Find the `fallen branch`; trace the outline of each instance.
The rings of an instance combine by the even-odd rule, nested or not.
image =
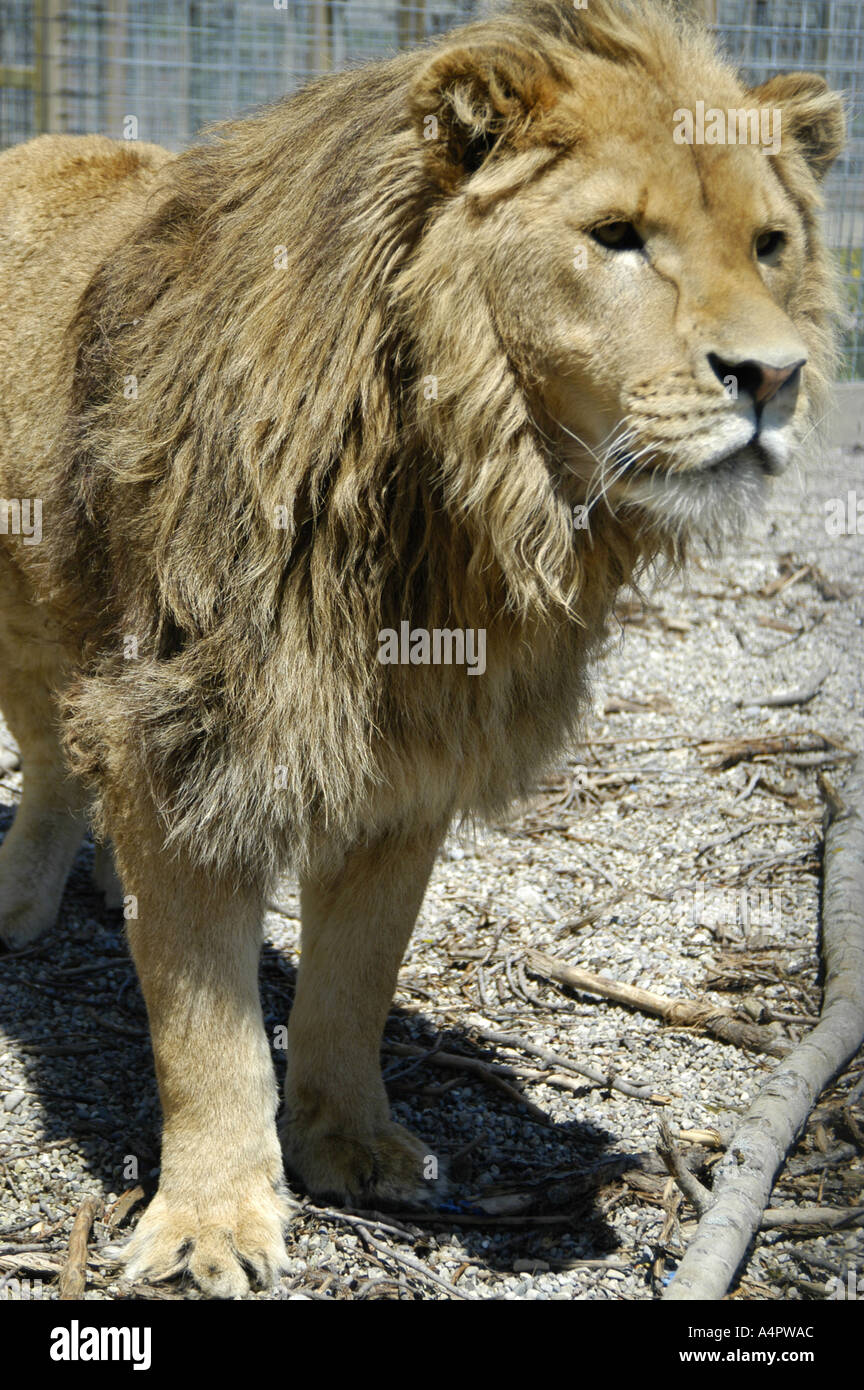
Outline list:
[[[471,1031],[484,1040],[538,1057],[550,1069],[556,1069],[584,1077],[596,1086],[619,1091],[631,1097],[665,1105],[670,1102],[670,1096],[657,1094],[649,1085],[642,1086],[622,1080],[614,1073],[604,1073],[573,1061],[547,1049],[539,1047],[520,1037],[502,1034],[488,1030],[476,1023],[471,1023]],[[439,1017],[451,1020],[461,1026],[465,1022],[461,1015],[442,1009]],[[461,1054],[444,1054],[434,1050],[427,1054],[427,1060],[433,1064],[437,1058],[451,1056],[461,1058]],[[420,1013],[419,1005],[400,1003],[400,1009],[404,1012]],[[458,958],[469,959],[471,953],[463,951],[458,953]],[[508,1068],[507,1072],[518,1075],[520,1068]],[[488,1063],[488,1069],[495,1069],[500,1064]],[[384,1046],[395,1049],[398,1045],[388,1043]],[[526,1098],[519,1096],[520,1101],[524,1104]],[[553,1070],[552,1075],[557,1078],[558,1072]],[[488,953],[484,951],[482,956],[485,960]]]
[[[436,1274],[415,1257],[395,1247],[376,1240],[365,1225],[357,1225],[357,1231],[362,1241],[373,1249],[384,1259],[395,1260],[416,1275],[444,1290],[452,1298],[457,1300],[472,1301],[477,1295],[464,1293],[448,1280]]]
[[[668,1104],[668,1097],[659,1095],[649,1086],[630,1083],[617,1077],[613,1073],[605,1074],[596,1069],[573,1061],[518,1036],[503,1034],[471,1024],[471,1030],[485,1040],[497,1045],[538,1057],[551,1068],[572,1072],[604,1088],[616,1090],[630,1097],[647,1100],[660,1104]]]
[[[60,1273],[59,1286],[59,1300],[64,1301],[77,1301],[83,1297],[86,1282],[85,1273],[88,1250],[88,1241],[92,1226],[101,1207],[100,1200],[93,1195],[84,1200],[75,1218],[70,1235],[68,1257]]]
[[[864,764],[859,758],[850,777],[842,806],[838,800],[826,810],[822,923],[825,982],[820,1022],[774,1070],[738,1127],[726,1155],[717,1166],[713,1188],[714,1204],[700,1223],[664,1298],[671,1301],[719,1300],[728,1289],[755,1233],[759,1230],[775,1178],[824,1087],[860,1047],[864,1033]]]
[[[816,1227],[830,1229],[840,1229],[861,1224],[864,1217],[864,1207],[831,1207],[805,1206],[784,1208],[768,1208],[761,1214],[760,1229]],[[715,1206],[716,1195],[701,1183],[688,1166],[675,1141],[675,1136],[664,1119],[660,1125],[661,1137],[656,1149],[679,1192],[690,1204],[701,1219]],[[640,1174],[624,1173],[623,1177],[639,1190],[639,1185],[632,1180]],[[650,1200],[650,1186],[646,1192]]]
[[[710,770],[721,770],[743,761],[759,758],[782,756],[787,760],[796,756],[847,751],[837,741],[818,732],[806,731],[795,731],[785,734],[771,735],[755,738],[731,737],[712,742],[702,741],[697,745],[702,756],[717,756],[718,760],[708,765]]]
[[[507,1063],[489,1063],[457,1054],[438,1051],[431,1053],[423,1047],[385,1042],[381,1048],[384,1054],[416,1058],[420,1061],[447,1069],[476,1074],[483,1080],[497,1086],[531,1111],[536,1119],[542,1119],[544,1123],[550,1123],[547,1113],[538,1107],[512,1085],[512,1080],[535,1082],[581,1095],[587,1090],[585,1079],[578,1079],[582,1073],[577,1071],[569,1075],[548,1070]],[[384,1077],[388,1087],[402,1084],[402,1074],[392,1078]],[[668,1103],[669,1098],[652,1095],[644,1097],[659,1103]],[[608,1083],[608,1078],[602,1078],[604,1088]],[[511,1085],[506,1081],[511,1077]],[[703,1142],[697,1139],[691,1142]]]
[[[846,1227],[859,1225],[864,1217],[864,1207],[838,1208],[812,1207],[767,1209],[762,1215],[761,1225],[762,1229],[809,1227],[821,1227],[829,1229],[841,1229]]]
[[[144,1188],[139,1184],[121,1194],[121,1195],[111,1209],[106,1221],[108,1229],[113,1230],[121,1225],[132,1209],[144,1199],[146,1194]]]
[[[762,707],[785,707],[809,703],[820,690],[830,672],[829,667],[823,667],[806,686],[779,691],[736,701],[736,705],[744,710],[756,709]]]
[[[810,573],[813,567],[808,563],[796,568],[787,567],[781,575],[754,591],[754,596],[763,598],[774,597],[796,583],[806,575]]]
[[[524,1107],[536,1120],[545,1124],[549,1123],[549,1116],[502,1076],[496,1069],[481,1060],[441,1051],[434,1051],[406,1044],[386,1043],[383,1048],[385,1052],[396,1056],[415,1057],[435,1066],[477,1076],[490,1085],[502,1091],[511,1100]]]
[[[528,958],[530,968],[540,975],[582,991],[599,995],[621,1005],[662,1018],[669,1024],[699,1029],[723,1041],[775,1056],[785,1056],[792,1045],[767,1027],[745,1022],[730,1011],[719,1006],[703,1004],[686,1000],[671,1000],[647,990],[608,979],[581,968],[568,965],[538,951],[530,951]]]
[[[665,1165],[669,1174],[674,1180],[683,1194],[701,1217],[710,1209],[714,1201],[713,1193],[703,1185],[687,1167],[676,1145],[671,1129],[665,1120],[660,1121],[660,1141],[657,1146],[657,1150]]]
[[[13,1253],[0,1255],[0,1278],[5,1274],[14,1276],[23,1271],[49,1277],[57,1275],[62,1267],[57,1255],[44,1252],[44,1247],[34,1247],[19,1248]]]

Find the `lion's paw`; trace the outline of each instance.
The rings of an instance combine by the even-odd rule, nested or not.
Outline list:
[[[441,1161],[415,1136],[401,1126],[391,1122],[368,1137],[358,1138],[338,1133],[308,1134],[294,1123],[283,1126],[282,1137],[286,1166],[299,1177],[310,1192],[349,1204],[376,1202],[424,1205],[441,1200],[446,1190],[446,1179]]]
[[[7,885],[0,875],[0,945],[12,950],[24,949],[55,924],[58,914],[60,895],[49,885],[43,889],[29,885],[24,892],[16,891],[17,886],[12,882]]]
[[[283,1234],[294,1208],[284,1191],[266,1188],[257,1195],[231,1205],[178,1204],[158,1192],[128,1240],[103,1249],[103,1256],[124,1266],[124,1276],[131,1280],[156,1282],[189,1273],[205,1297],[224,1299],[241,1297],[249,1292],[250,1284],[263,1288],[273,1286],[287,1265]]]

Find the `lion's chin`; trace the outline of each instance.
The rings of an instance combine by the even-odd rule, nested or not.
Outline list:
[[[743,532],[761,510],[766,496],[769,476],[783,470],[759,446],[748,445],[707,468],[679,472],[656,469],[628,478],[623,493],[624,504],[648,513],[654,526],[679,540],[700,539],[711,544],[721,544]]]

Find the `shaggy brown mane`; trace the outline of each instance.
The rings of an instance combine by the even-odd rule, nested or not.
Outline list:
[[[451,35],[436,45],[324,80],[250,118],[221,128],[168,165],[149,219],[108,258],[88,287],[71,330],[77,357],[68,433],[60,454],[48,548],[51,585],[86,646],[85,663],[66,697],[72,762],[91,783],[150,781],[170,839],[199,859],[252,877],[307,860],[324,831],[348,843],[374,787],[382,809],[415,774],[444,811],[488,811],[526,788],[567,732],[614,593],[657,543],[599,510],[590,531],[574,532],[571,511],[551,482],[551,447],[530,416],[523,373],[498,342],[481,286],[435,230],[450,192],[442,159],[449,144],[417,139],[443,85],[464,142],[489,155],[489,198],[537,175],[573,137],[556,123],[551,96],[569,46],[645,67],[692,55],[719,66],[709,39],[662,9],[595,1],[583,12],[564,1],[528,4],[460,32],[464,44],[481,41],[515,71],[535,117],[528,129],[504,80],[491,107],[471,91]],[[376,664],[377,633],[407,617],[414,625],[489,629],[489,673],[483,682]],[[797,200],[810,218],[816,197],[802,176]],[[811,284],[814,315],[825,315],[824,283]],[[138,659],[124,660],[123,639],[137,638]],[[438,395],[431,409],[423,384],[434,378]],[[510,162],[495,159],[506,138]],[[436,780],[445,764],[461,771]]]

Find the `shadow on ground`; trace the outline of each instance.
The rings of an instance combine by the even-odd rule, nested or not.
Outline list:
[[[79,1153],[87,1174],[108,1193],[119,1194],[140,1182],[149,1197],[158,1182],[159,1106],[144,1004],[124,938],[122,913],[109,911],[91,882],[92,844],[84,844],[68,881],[57,926],[25,952],[0,954],[0,1025],[10,1046],[26,1059],[27,1088],[36,1098],[34,1121],[16,1131],[15,1153],[34,1162],[62,1141]],[[428,1061],[384,1058],[395,1116],[443,1155],[451,1173],[451,1193],[442,1207],[399,1214],[431,1237],[458,1236],[467,1260],[483,1269],[511,1270],[515,1261],[542,1260],[564,1232],[578,1233],[580,1258],[603,1257],[618,1244],[588,1188],[592,1169],[628,1155],[610,1151],[613,1135],[578,1120],[562,1124],[537,1120],[519,1104],[476,1078],[443,1072]],[[455,1025],[443,1034],[421,1013],[393,1007],[385,1039],[488,1061],[495,1055]],[[272,1042],[288,1017],[297,968],[268,944],[262,953],[260,977],[265,1024]],[[44,1208],[53,1220],[74,1215],[75,1205],[65,1188],[62,1162],[45,1168]],[[523,1224],[520,1217],[487,1219],[477,1203],[506,1212],[513,1193],[533,1193],[547,1221]],[[281,1084],[285,1054],[273,1049],[274,1066]],[[537,1129],[542,1130],[543,1163],[539,1171],[536,1158]],[[0,832],[11,825],[11,808],[1,808]]]

